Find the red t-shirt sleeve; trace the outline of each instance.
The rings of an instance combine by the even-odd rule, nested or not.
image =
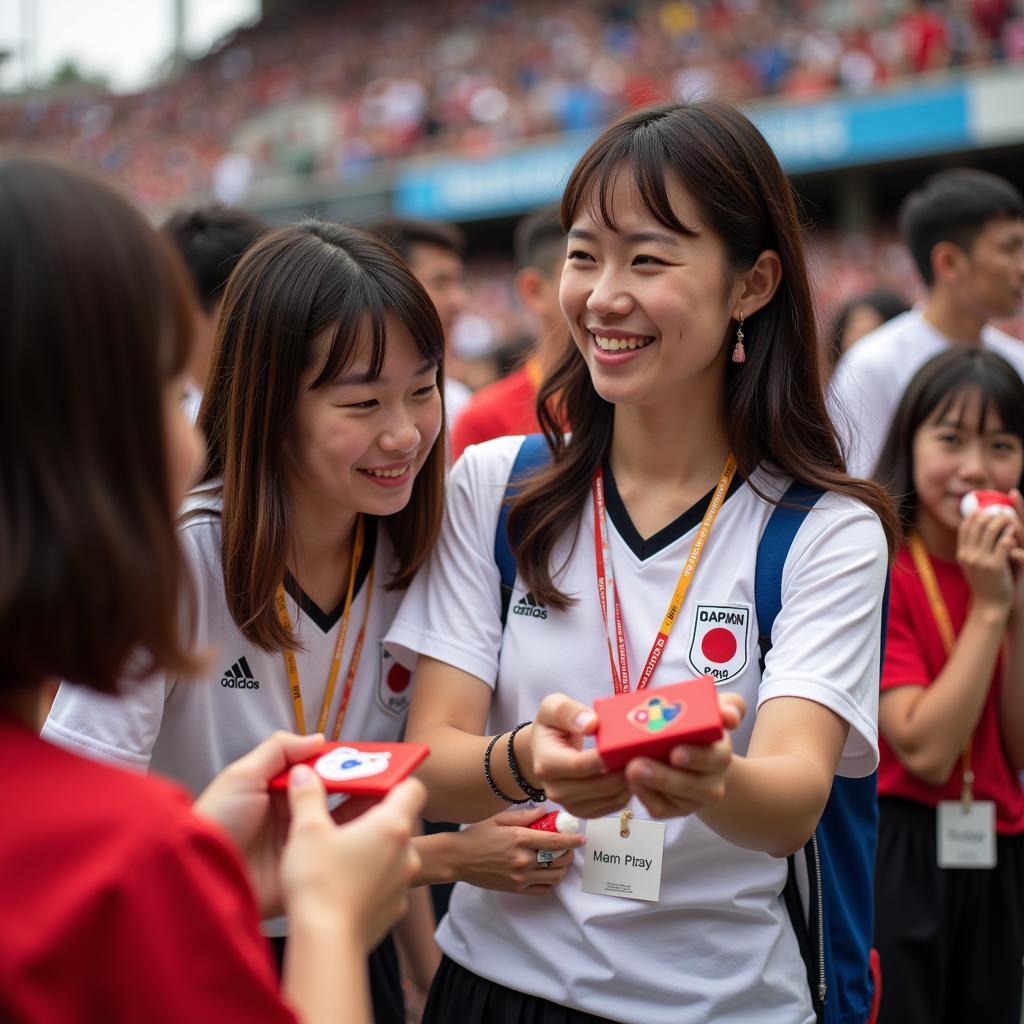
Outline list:
[[[499,436],[503,433],[499,421],[489,405],[471,400],[454,422],[451,436],[452,462],[458,459],[468,446],[481,443]]]
[[[928,686],[932,681],[920,635],[919,626],[915,625],[916,614],[911,589],[916,583],[912,574],[903,570],[898,563],[891,573],[890,601],[885,656],[881,678],[881,690],[885,690],[904,685]]]
[[[259,914],[243,867],[236,853],[215,829],[196,818],[173,834],[156,840],[126,872],[121,885],[109,895],[110,911],[106,934],[110,939],[111,977],[118,990],[111,993],[118,1020],[159,1022],[206,1021],[245,1021],[249,1024],[294,1024],[296,1018],[281,1000],[268,944],[259,932]]]

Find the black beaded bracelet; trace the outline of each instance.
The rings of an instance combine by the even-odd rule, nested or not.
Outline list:
[[[490,788],[494,794],[507,803],[512,804],[524,804],[530,801],[527,799],[518,800],[508,796],[497,786],[493,779],[490,766],[490,760],[492,751],[496,743],[502,734],[498,734],[491,739],[486,749],[483,760],[483,769],[485,778]]]
[[[530,801],[536,803],[542,803],[546,801],[547,797],[545,792],[530,785],[523,776],[514,753],[514,740],[517,733],[532,722],[525,721],[520,723],[510,732],[507,747],[507,757],[509,769],[516,785],[525,793]]]

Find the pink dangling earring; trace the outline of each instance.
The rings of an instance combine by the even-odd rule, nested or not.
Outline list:
[[[743,328],[744,318],[741,310],[738,314],[738,323],[736,333],[736,342],[732,354],[731,359],[733,363],[743,364],[746,360],[746,355],[744,345],[744,335]]]

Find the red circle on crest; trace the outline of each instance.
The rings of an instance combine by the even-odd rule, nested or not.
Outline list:
[[[389,689],[395,693],[400,693],[407,689],[411,678],[411,674],[409,670],[400,664],[397,663],[392,666],[387,675],[387,684]]]
[[[708,631],[704,636],[701,642],[701,652],[709,661],[721,664],[729,661],[735,656],[737,649],[737,641],[735,635],[729,630],[719,626]]]

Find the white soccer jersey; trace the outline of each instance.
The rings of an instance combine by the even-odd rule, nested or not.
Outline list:
[[[581,892],[582,849],[564,882],[542,900],[458,886],[437,938],[447,954],[469,970],[506,986],[611,1019],[645,1024],[813,1022],[804,966],[781,899],[787,862],[729,844],[694,817],[667,822],[660,902],[655,904]],[[778,496],[786,484],[759,471],[750,482],[735,483],[718,516],[674,630],[652,680],[654,688],[712,670],[723,688],[744,695],[750,711],[733,738],[737,753],[746,752],[756,707],[772,697],[798,696],[826,705],[851,725],[839,772],[852,777],[867,775],[877,767],[877,715],[881,604],[888,557],[877,517],[854,499],[827,494],[808,515],[795,538],[783,573],[783,603],[763,678],[759,672],[753,580],[757,543],[772,509],[749,484]],[[606,635],[597,596],[592,505],[588,500],[577,538],[566,536],[556,547],[551,564],[564,566],[558,584],[579,601],[566,613],[543,607],[517,581],[504,634],[500,622],[499,573],[492,554],[499,507],[520,439],[504,438],[468,449],[452,472],[445,526],[429,565],[415,580],[384,643],[409,666],[423,653],[469,672],[495,689],[488,730],[498,733],[534,716],[543,696],[560,690],[587,704],[613,692]],[[645,542],[634,529],[607,471],[610,552],[623,611],[630,664],[638,675],[656,634],[708,499]],[[634,814],[647,816],[636,800]]]
[[[926,320],[921,309],[916,308],[892,319],[861,339],[840,360],[830,387],[830,408],[838,433],[844,442],[850,474],[870,477],[875,469],[899,403],[909,383],[925,362],[951,347],[952,341]],[[1024,343],[991,326],[985,326],[981,334],[981,346],[1006,359],[1024,379]]]
[[[220,519],[212,514],[187,522],[179,532],[198,598],[197,647],[211,653],[207,673],[197,680],[162,675],[128,687],[123,696],[108,696],[63,683],[43,731],[43,737],[82,754],[142,770],[147,768],[179,780],[197,794],[228,764],[243,755],[277,729],[295,730],[295,716],[283,654],[262,651],[239,632],[226,605],[220,553]],[[394,615],[401,596],[383,589],[393,570],[391,552],[381,531],[372,544],[373,531],[369,531],[328,723],[332,729],[368,597],[366,581],[371,562],[376,561],[375,585],[363,650],[340,738],[369,741],[396,741],[403,731],[409,698],[409,672],[383,651],[381,640]],[[304,649],[296,652],[307,732],[316,730],[341,619],[341,608],[325,615],[293,583],[288,589],[289,616]]]

